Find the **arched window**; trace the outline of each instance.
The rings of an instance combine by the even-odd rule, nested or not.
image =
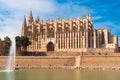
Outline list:
[[[54,36],[54,29],[53,28],[49,28],[47,31],[47,37],[49,38],[53,38]]]
[[[105,42],[105,39],[103,31],[102,33],[102,44],[106,43]]]

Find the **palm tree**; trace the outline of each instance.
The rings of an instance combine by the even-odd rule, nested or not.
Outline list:
[[[32,39],[32,43],[33,53],[34,51],[34,41],[35,43],[38,39],[36,35],[34,34],[36,33],[32,33],[32,35],[30,37],[31,41]],[[37,51],[35,49],[35,53],[37,56]]]

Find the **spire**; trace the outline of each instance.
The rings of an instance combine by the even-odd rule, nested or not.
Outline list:
[[[30,10],[30,14],[28,18],[28,22],[30,25],[33,21],[32,10]]]
[[[86,15],[87,20],[88,18],[89,20],[90,15],[88,12]]]
[[[37,15],[37,20],[40,21],[39,15],[38,17]]]
[[[86,15],[86,19],[87,19],[92,22],[92,19],[89,13]]]
[[[25,36],[26,34],[27,23],[26,22],[26,17],[24,15],[24,19],[22,25],[22,36]]]
[[[30,10],[30,17],[34,17],[32,15],[32,10]]]
[[[26,17],[24,16],[23,24],[26,28],[27,25],[26,21]]]
[[[35,21],[38,23],[40,20],[39,16],[38,15]]]

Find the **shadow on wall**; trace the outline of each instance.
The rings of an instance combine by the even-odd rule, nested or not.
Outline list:
[[[46,53],[47,52],[23,52],[22,51],[21,56],[47,56]]]

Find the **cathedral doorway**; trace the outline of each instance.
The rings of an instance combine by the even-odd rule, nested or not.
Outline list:
[[[47,51],[54,51],[54,44],[51,42],[50,41],[47,45]]]

